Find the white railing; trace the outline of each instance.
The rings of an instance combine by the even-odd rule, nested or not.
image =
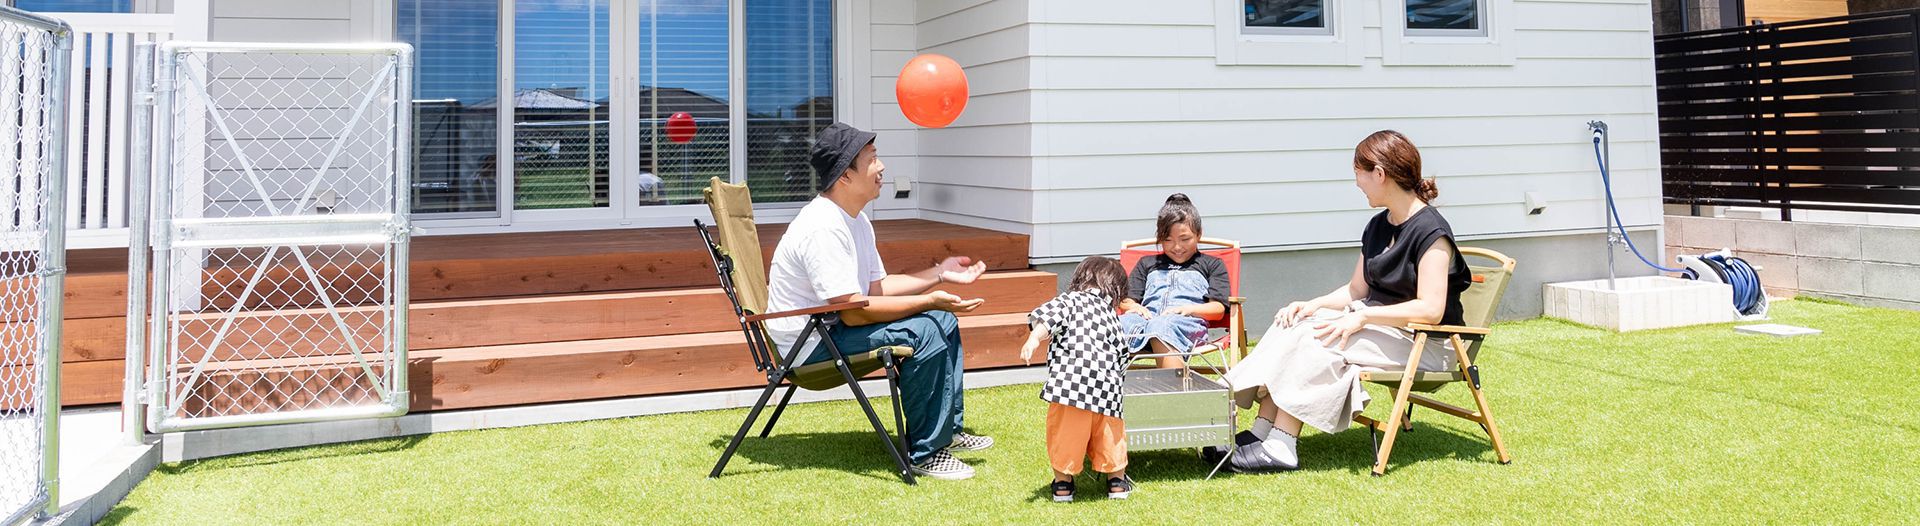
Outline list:
[[[68,129],[68,186],[65,224],[70,248],[127,247],[128,175],[135,172],[129,167],[131,130],[132,93],[131,84],[135,44],[143,42],[161,42],[171,39],[175,29],[173,14],[47,13],[70,24],[74,31],[68,98],[72,102]]]

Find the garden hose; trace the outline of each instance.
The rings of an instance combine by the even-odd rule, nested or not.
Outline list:
[[[1655,263],[1641,254],[1626,231],[1617,209],[1611,189],[1609,167],[1606,159],[1610,150],[1610,145],[1606,145],[1606,154],[1602,151],[1604,139],[1607,133],[1604,123],[1590,123],[1594,131],[1593,142],[1596,159],[1603,182],[1606,204],[1612,219],[1612,227],[1618,231],[1632,253],[1645,264],[1653,268],[1666,272],[1682,273],[1686,269],[1665,267]]]
[[[1733,303],[1737,311],[1745,316],[1759,313],[1764,305],[1764,292],[1756,270],[1746,260],[1721,253],[1713,253],[1698,258],[1715,273],[1717,282],[1728,284],[1733,289]],[[1626,232],[1618,212],[1611,189],[1610,171],[1607,161],[1610,145],[1606,143],[1607,131],[1604,123],[1596,121],[1588,123],[1593,131],[1593,140],[1596,159],[1602,179],[1606,202],[1612,221],[1611,230],[1617,230],[1626,243],[1631,252],[1645,264],[1661,271],[1679,273],[1691,279],[1698,280],[1702,278],[1695,269],[1666,267],[1657,264],[1642,255]]]

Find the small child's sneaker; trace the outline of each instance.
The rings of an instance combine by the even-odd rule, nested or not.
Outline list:
[[[1129,477],[1122,477],[1108,478],[1108,499],[1127,499],[1134,488],[1134,484]]]
[[[1075,487],[1073,481],[1056,481],[1051,484],[1051,494],[1054,502],[1072,502],[1074,498]]]
[[[975,474],[974,469],[944,450],[935,452],[924,461],[912,467],[916,474],[940,480],[964,480],[970,478]]]

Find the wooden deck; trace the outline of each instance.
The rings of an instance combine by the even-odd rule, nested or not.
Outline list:
[[[638,230],[423,237],[414,240],[409,336],[413,410],[471,408],[744,387],[763,380],[753,366],[698,236],[690,227]],[[920,268],[951,255],[969,255],[987,262],[991,272],[978,283],[947,290],[989,299],[981,309],[962,318],[969,369],[1020,365],[1016,352],[1025,332],[1024,313],[1052,297],[1056,276],[1027,269],[1027,237],[920,220],[876,221],[881,254],[892,272]],[[119,402],[124,363],[125,251],[74,251],[70,256],[65,329],[63,398],[68,406]],[[222,360],[258,358],[269,354],[247,335],[274,334],[281,340],[320,340],[295,335],[329,333],[317,308],[241,317],[215,357]],[[298,355],[302,358],[249,361],[305,383],[340,385],[359,373],[342,362],[347,349],[307,346],[274,350],[277,356]],[[198,388],[224,392],[219,398],[242,408],[263,409],[298,402],[250,385],[262,373],[223,368],[208,371]],[[320,267],[324,279],[347,279],[369,267],[352,261]],[[770,254],[785,225],[762,226],[764,249]],[[309,298],[290,289],[282,294],[256,294],[274,301],[312,302]],[[349,307],[343,313],[351,320],[378,318],[379,312]],[[210,289],[234,281],[229,270],[209,275]],[[377,322],[352,337],[373,342]],[[270,277],[295,270],[270,267]]]

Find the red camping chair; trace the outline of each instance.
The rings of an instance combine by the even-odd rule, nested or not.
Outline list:
[[[1191,353],[1196,356],[1223,350],[1227,367],[1231,367],[1247,354],[1246,344],[1247,340],[1243,306],[1245,298],[1239,296],[1241,248],[1239,241],[1210,238],[1203,238],[1198,241],[1203,247],[1199,252],[1220,258],[1228,270],[1230,288],[1226,314],[1215,318],[1206,318],[1209,329],[1225,329],[1225,335],[1196,346]],[[1130,274],[1139,260],[1161,254],[1158,241],[1154,239],[1141,239],[1122,243],[1118,261]],[[1224,374],[1225,370],[1209,367],[1197,367],[1193,369],[1216,374]],[[1216,248],[1203,248],[1210,244]]]

